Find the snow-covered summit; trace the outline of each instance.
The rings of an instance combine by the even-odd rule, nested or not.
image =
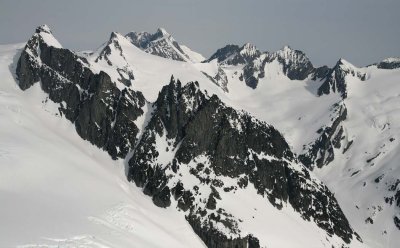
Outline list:
[[[52,32],[49,26],[45,24],[42,25],[36,28],[35,33],[32,37],[31,39],[32,41],[38,39],[36,42],[40,42],[38,41],[45,43],[46,45],[58,48],[62,48],[62,46],[56,38],[54,37]]]
[[[224,47],[217,50],[206,62],[210,62],[216,59],[219,64],[224,65],[244,65],[251,62],[253,60],[258,57],[261,53],[254,44],[246,43],[242,46],[235,45],[229,44]]]
[[[153,34],[146,32],[131,32],[126,34],[126,38],[133,44],[146,52],[162,57],[180,61],[193,62],[200,62],[204,60],[204,57],[198,53],[193,51],[187,47],[178,43],[164,28],[158,28],[156,32]]]
[[[162,37],[164,36],[168,37],[166,36],[171,36],[171,34],[167,32],[165,28],[159,27],[156,32],[155,34],[156,34]]]
[[[35,32],[37,33],[44,32],[51,34],[52,33],[50,27],[46,24],[44,24],[42,25],[38,27],[37,27]]]

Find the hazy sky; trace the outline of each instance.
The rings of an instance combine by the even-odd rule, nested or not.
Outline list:
[[[64,47],[76,50],[93,50],[108,39],[111,31],[116,31],[124,34],[130,31],[146,31],[155,32],[157,27],[163,27],[174,36],[177,41],[208,57],[217,49],[229,43],[241,45],[246,42],[254,43],[261,51],[275,51],[286,45],[304,51],[315,65],[327,64],[332,65],[341,57],[357,65],[365,65],[373,63],[390,56],[400,56],[400,0],[134,0],[67,0],[63,1],[51,0],[0,0],[0,44],[20,42],[25,42],[32,34],[36,26],[46,23],[51,27],[54,34]]]

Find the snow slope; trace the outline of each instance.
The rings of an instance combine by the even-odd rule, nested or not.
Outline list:
[[[14,69],[19,50],[24,44],[17,45],[0,45],[0,200],[1,204],[0,211],[0,247],[170,247],[204,247],[203,243],[192,230],[181,214],[171,208],[167,209],[158,208],[137,188],[126,180],[123,160],[113,161],[106,152],[100,150],[80,138],[70,122],[59,116],[56,105],[48,100],[38,84],[26,91],[21,91],[11,73]]]
[[[396,191],[390,189],[400,177],[400,168],[398,164],[400,151],[399,141],[400,125],[400,69],[386,70],[378,69],[375,65],[370,67],[357,69],[368,74],[366,81],[361,81],[355,77],[350,76],[346,78],[348,89],[348,98],[344,100],[348,110],[348,117],[344,124],[348,139],[354,142],[345,154],[337,152],[337,156],[331,164],[315,172],[334,192],[345,213],[349,220],[364,239],[365,242],[373,247],[397,247],[400,242],[399,229],[395,227],[393,217],[399,214],[399,208],[385,202],[385,197],[392,197]]]

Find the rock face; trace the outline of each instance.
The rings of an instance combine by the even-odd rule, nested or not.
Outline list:
[[[127,88],[122,90],[118,89],[107,74],[103,72],[95,74],[90,70],[84,58],[79,57],[67,49],[53,46],[49,39],[55,39],[48,28],[43,26],[38,28],[23,50],[19,59],[16,72],[19,82],[19,86],[23,91],[39,81],[44,92],[48,93],[51,100],[60,104],[59,111],[74,124],[79,135],[84,139],[107,151],[114,158],[124,158],[133,147],[136,141],[139,130],[134,121],[143,114],[142,107],[147,103],[140,92],[135,92]]]
[[[124,55],[119,39],[120,34],[112,32],[109,40],[99,54],[95,60],[96,63],[102,62],[104,61],[108,66],[112,67],[116,67],[115,69],[118,74],[118,78],[116,79],[124,85],[129,87],[132,83],[135,78],[134,75],[133,70],[127,61]],[[119,65],[114,65],[112,61],[114,60],[110,57],[113,51],[113,49],[115,53],[117,53],[120,58]]]
[[[185,61],[200,62],[199,59],[202,60],[202,56],[181,45],[163,28],[160,28],[153,34],[146,32],[132,32],[128,33],[125,37],[134,45],[148,53],[162,57],[174,60],[181,61]]]
[[[381,69],[395,69],[400,68],[400,58],[388,58],[384,60],[377,64],[377,67]]]
[[[334,197],[325,186],[316,180],[311,178],[308,170],[297,162],[282,135],[271,126],[257,120],[243,112],[239,112],[224,105],[215,95],[210,97],[200,91],[196,82],[184,85],[172,79],[169,85],[163,88],[154,107],[153,115],[129,163],[128,179],[134,181],[136,185],[143,188],[144,193],[152,197],[155,204],[165,207],[171,205],[171,201],[177,201],[178,208],[185,212],[188,220],[196,232],[209,247],[244,247],[257,238],[242,235],[239,228],[240,221],[224,209],[219,207],[218,202],[224,199],[225,192],[233,193],[239,189],[245,189],[251,184],[255,187],[259,195],[268,199],[271,204],[278,208],[288,203],[306,220],[313,220],[331,235],[336,235],[349,243],[353,236],[353,232]],[[231,240],[217,227],[221,225],[234,235]],[[233,185],[224,185],[224,178],[229,178],[235,182]],[[189,177],[195,178],[200,183],[193,185],[187,181]],[[327,210],[326,204],[332,206]]]
[[[202,73],[206,76],[213,82],[226,92],[229,92],[228,87],[228,79],[226,74],[224,70],[220,67],[218,67],[218,70],[215,76],[211,76],[204,72]]]
[[[317,131],[320,135],[318,139],[308,145],[307,152],[299,155],[299,160],[306,166],[310,169],[313,169],[314,165],[321,169],[321,167],[328,164],[334,160],[334,148],[339,148],[342,146],[341,141],[345,138],[343,133],[344,128],[342,122],[346,119],[347,115],[347,110],[345,105],[342,101],[332,106],[331,124],[323,127]]]
[[[278,62],[282,65],[284,74],[291,80],[303,80],[307,78],[314,70],[314,68],[312,64],[305,54],[305,53],[299,50],[295,50],[290,48],[289,46],[285,46],[284,48],[272,54],[271,58],[274,59],[276,58]]]
[[[357,77],[363,81],[366,79],[366,74],[358,71],[355,67],[346,61],[341,58],[337,63],[334,68],[331,69],[326,78],[324,82],[318,90],[318,95],[328,94],[332,92],[339,93],[343,99],[347,97],[347,93],[346,78],[347,75],[351,75]]]
[[[234,45],[228,45],[220,49],[209,58],[206,62],[209,62],[215,59],[222,67],[237,66],[242,66],[242,72],[240,78],[243,81],[250,87],[254,89],[256,88],[260,79],[265,77],[265,67],[266,65],[275,61],[279,64],[284,75],[285,75],[292,80],[304,80],[313,74],[314,79],[324,77],[327,73],[326,67],[314,68],[312,64],[305,54],[301,51],[292,49],[290,47],[286,46],[282,49],[274,53],[264,52],[263,53],[258,50],[252,45],[248,43],[241,47]]]
[[[247,43],[240,47],[236,45],[228,45],[222,48],[217,50],[206,62],[209,62],[215,59],[217,59],[218,64],[227,65],[242,65],[246,64],[250,62],[262,54],[261,53],[253,44]]]

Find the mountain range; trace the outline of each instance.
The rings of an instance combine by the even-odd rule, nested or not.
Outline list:
[[[78,52],[63,48],[46,24],[37,28],[27,43],[0,46],[0,107],[0,165],[0,199],[7,203],[0,208],[0,218],[6,220],[0,229],[4,236],[0,241],[0,246],[43,247],[272,247],[396,247],[400,240],[400,169],[398,165],[400,120],[399,103],[400,58],[389,58],[365,67],[357,67],[342,58],[333,66],[315,67],[304,52],[286,46],[276,52],[262,52],[249,42],[241,46],[231,44],[219,49],[208,59],[178,42],[164,29],[160,28],[153,34],[147,32],[111,33],[110,38],[94,51]]]

